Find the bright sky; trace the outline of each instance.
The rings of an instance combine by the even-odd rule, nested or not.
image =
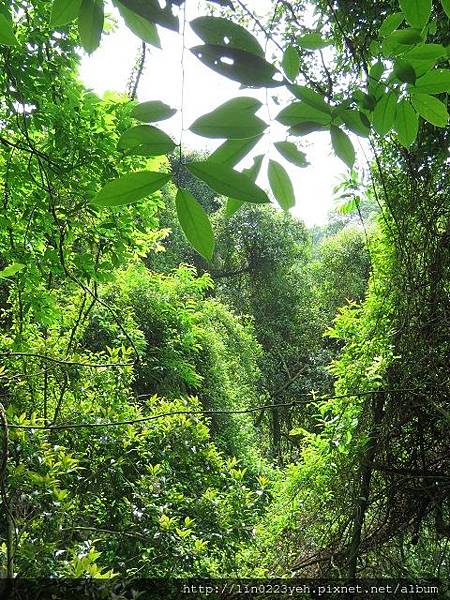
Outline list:
[[[307,136],[305,150],[311,166],[300,169],[288,163],[272,148],[273,157],[285,166],[293,180],[297,203],[292,212],[308,225],[321,224],[327,222],[327,213],[333,202],[332,190],[345,170],[343,163],[332,155],[328,133],[322,132]],[[184,53],[184,92],[183,115],[184,124],[183,145],[190,149],[211,151],[223,142],[223,140],[207,140],[188,131],[189,127],[196,118],[239,94],[257,96],[264,102],[265,90],[239,90],[239,84],[217,74],[205,66],[187,50]],[[84,56],[79,74],[86,85],[100,95],[107,91],[124,92],[141,43],[139,39],[126,29],[119,18],[120,26],[113,34],[103,36],[101,47],[90,56]],[[150,52],[146,62],[146,69],[139,85],[138,96],[139,101],[159,99],[176,108],[181,109],[182,87],[182,56],[183,48],[182,37],[178,34],[159,28],[162,45],[162,50],[147,46]],[[179,112],[174,118],[160,125],[179,142],[182,126]],[[253,0],[247,4],[259,13],[264,13],[272,4],[271,0]],[[187,0],[187,22],[200,14],[195,0]],[[285,139],[284,128],[275,124],[270,131],[270,140],[277,141]],[[185,39],[186,48],[197,45],[201,42],[187,25]],[[256,147],[254,154],[267,152],[268,144],[266,138]],[[264,171],[258,180],[260,186],[267,189],[268,184]],[[262,118],[267,118],[267,111],[263,107],[259,113]]]

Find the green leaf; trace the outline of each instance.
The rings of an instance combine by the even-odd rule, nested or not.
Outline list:
[[[254,114],[262,105],[260,101],[250,97],[239,97],[231,100],[223,104],[211,112],[198,118],[191,126],[190,129],[193,133],[209,138],[246,139],[258,136],[267,128],[267,124],[261,119]]]
[[[247,176],[234,170],[226,165],[209,161],[187,163],[186,166],[194,175],[205,182],[215,191],[220,194],[246,202],[263,203],[268,203],[269,199],[264,191],[260,188]]]
[[[421,116],[430,123],[438,127],[446,127],[448,121],[449,115],[445,104],[433,96],[421,93],[418,93],[411,96],[412,105]]]
[[[414,67],[417,77],[423,76],[426,73],[442,58],[446,57],[447,53],[445,47],[439,44],[422,44],[413,48],[408,53],[404,55],[404,58]]]
[[[328,46],[332,44],[332,40],[324,39],[318,32],[313,32],[297,37],[297,41],[300,46],[305,49],[313,49],[311,50],[321,49]]]
[[[195,250],[207,260],[211,261],[214,250],[214,234],[207,214],[201,205],[193,195],[187,190],[183,189],[179,189],[176,196],[176,209],[179,222],[182,229],[188,240]]]
[[[379,32],[382,37],[385,37],[393,33],[400,25],[404,19],[404,15],[400,12],[396,12],[398,13],[393,13],[387,16],[384,20],[382,24],[379,29]]]
[[[401,54],[409,50],[413,46],[422,41],[421,33],[416,29],[407,28],[409,29],[404,29],[395,31],[385,39],[382,46],[382,50],[384,54],[389,56],[393,55],[393,56]]]
[[[293,84],[288,86],[288,88],[298,99],[302,100],[314,108],[327,114],[331,114],[331,108],[323,98],[320,94],[309,88],[305,86]]]
[[[431,13],[432,5],[432,0],[399,0],[400,7],[408,23],[414,28],[421,29],[427,24]]]
[[[358,135],[364,137],[368,137],[370,132],[370,123],[367,118],[364,114],[357,110],[350,109],[343,112],[339,115],[348,129]]]
[[[282,64],[283,71],[290,80],[293,81],[296,79],[299,73],[300,65],[300,58],[297,50],[294,46],[290,45],[285,51],[283,55]]]
[[[450,69],[435,69],[417,79],[414,88],[417,92],[422,93],[431,94],[450,93]]]
[[[242,50],[233,48],[207,44],[191,48],[191,52],[204,64],[216,72],[247,87],[274,87],[282,85],[283,81],[274,79],[276,74],[280,75],[276,68],[264,59],[249,52]]]
[[[264,159],[264,155],[257,155],[253,160],[253,164],[249,167],[243,170],[242,173],[248,177],[249,177],[252,182],[255,183],[261,169],[262,164]],[[225,211],[226,218],[230,218],[245,202],[244,201],[233,198],[228,198]]]
[[[51,13],[50,24],[53,27],[58,27],[63,26],[71,22],[77,18],[80,10],[81,0],[54,0]]]
[[[331,115],[327,114],[324,112],[313,107],[309,104],[305,102],[293,102],[279,113],[276,118],[277,121],[284,125],[291,126],[295,126],[300,123],[305,122],[309,122],[318,123],[322,125],[329,125],[331,121]]]
[[[154,101],[149,101],[141,103],[134,107],[131,113],[131,117],[143,122],[147,123],[165,120],[173,116],[177,111],[166,104],[158,100]]]
[[[137,14],[119,2],[115,0],[113,2],[119,10],[120,14],[129,30],[142,40],[158,48],[161,48],[160,38],[155,24],[143,17]]]
[[[401,81],[405,83],[414,84],[416,80],[416,73],[414,67],[408,62],[401,60],[395,64],[394,71],[395,76]]]
[[[256,145],[261,140],[263,136],[258,136],[253,138],[240,140],[228,140],[216,149],[207,160],[214,162],[224,164],[230,167],[233,167],[241,161]]]
[[[333,148],[336,154],[350,169],[353,167],[355,160],[355,151],[352,143],[350,139],[344,131],[337,127],[331,126],[330,132],[331,134],[331,139]]]
[[[371,66],[369,71],[368,82],[368,90],[369,94],[375,94],[378,88],[380,80],[384,72],[385,68],[384,64],[382,62],[378,62]]]
[[[323,131],[329,129],[329,124],[328,126],[322,125],[318,123],[310,121],[303,121],[289,128],[289,135],[298,136],[302,136],[307,135],[313,132],[319,131]]]
[[[298,149],[294,143],[286,141],[276,142],[274,145],[278,152],[287,160],[293,164],[300,167],[307,167],[309,164],[304,153]]]
[[[109,207],[125,205],[136,202],[148,196],[163,187],[171,178],[171,174],[147,171],[139,171],[124,175],[106,184],[95,197],[91,203],[100,207]]]
[[[409,101],[405,100],[401,100],[397,106],[394,123],[394,128],[397,133],[399,141],[403,146],[408,147],[412,145],[417,137],[418,129],[418,116],[416,112],[412,107]]]
[[[264,58],[264,50],[254,36],[245,28],[225,18],[208,16],[204,16],[195,19],[190,22],[191,27],[196,34],[200,37],[205,44],[222,46],[245,51],[258,56]]]
[[[138,125],[127,130],[123,133],[118,142],[118,150],[127,151],[127,154],[146,156],[158,156],[167,154],[173,150],[176,145],[172,139],[163,131],[155,127],[147,125]]]
[[[158,0],[119,0],[128,9],[152,23],[157,24],[177,32],[179,28],[179,23],[178,18],[172,13],[172,3],[167,2],[165,8],[161,8]]]
[[[104,7],[103,0],[82,0],[78,21],[78,26],[81,45],[87,53],[91,53],[99,46],[104,22]]]
[[[287,211],[295,205],[295,196],[292,183],[287,172],[281,164],[273,160],[269,160],[268,171],[268,177],[270,186],[274,196],[282,208]]]
[[[0,277],[1,279],[5,279],[14,275],[25,268],[25,265],[20,263],[14,263],[1,270],[0,273]]]
[[[444,11],[450,20],[450,0],[441,0],[442,7]]]
[[[14,32],[12,20],[2,13],[0,13],[0,45],[10,46],[14,46],[18,44],[18,41],[16,37]]]
[[[372,123],[374,128],[381,137],[387,134],[393,126],[397,102],[397,98],[395,94],[391,92],[391,93],[384,94],[377,104],[373,112]]]

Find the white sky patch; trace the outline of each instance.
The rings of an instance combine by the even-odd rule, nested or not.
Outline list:
[[[239,84],[217,74],[205,66],[190,52],[189,48],[202,42],[186,24],[184,57],[182,35],[159,28],[162,51],[147,45],[148,52],[145,70],[140,82],[138,93],[139,101],[160,99],[180,111],[172,119],[160,125],[179,142],[183,123],[184,129],[182,138],[185,149],[213,151],[224,140],[208,140],[191,133],[188,129],[195,119],[237,95],[256,96],[265,104],[265,90],[239,90]],[[309,226],[326,223],[328,210],[333,206],[333,188],[346,170],[345,165],[332,154],[328,132],[320,132],[303,138],[310,167],[298,168],[287,162],[271,147],[269,158],[273,158],[284,165],[292,179],[296,196],[296,206],[291,211]],[[126,28],[118,17],[119,28],[109,35],[103,35],[101,47],[90,56],[83,57],[80,69],[80,76],[85,85],[101,96],[106,91],[125,92],[129,76],[142,42]],[[284,128],[272,121],[270,130],[242,166],[247,166],[251,161],[251,156],[267,152],[271,142],[285,140]],[[187,23],[200,14],[195,2],[187,2]],[[263,14],[272,4],[270,0],[253,0],[253,4]],[[261,187],[269,189],[264,167],[258,182]],[[270,100],[270,110],[273,118],[280,109]],[[267,119],[267,108],[263,107],[259,113],[262,118]],[[184,82],[184,100],[181,108],[183,78]],[[269,89],[269,97],[277,92]]]

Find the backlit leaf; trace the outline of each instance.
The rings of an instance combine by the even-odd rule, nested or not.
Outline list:
[[[309,88],[305,86],[293,84],[288,86],[288,88],[298,99],[302,100],[314,108],[327,114],[331,114],[331,108],[323,98],[320,94]]]
[[[206,44],[206,45],[197,46],[191,49],[192,53],[204,64],[216,72],[247,87],[274,87],[282,85],[282,78],[275,79],[276,74],[280,75],[276,68],[264,59],[256,55],[246,51],[217,45]]]
[[[450,20],[450,0],[441,0],[441,2],[443,9]]]
[[[318,32],[313,32],[297,37],[297,42],[302,48],[315,50],[316,49],[321,49],[328,46],[332,43],[330,40],[324,39]]]
[[[268,177],[270,186],[273,194],[279,204],[284,210],[288,210],[295,205],[295,196],[293,186],[289,176],[287,172],[281,164],[273,160],[269,160],[268,171]]]
[[[417,79],[414,87],[419,93],[431,94],[450,93],[450,69],[435,69]]]
[[[103,0],[82,0],[78,21],[78,26],[81,45],[87,53],[91,53],[99,46],[104,22],[104,7]]]
[[[14,32],[12,20],[4,14],[0,12],[0,45],[13,46],[17,45],[18,43],[17,39]]]
[[[293,164],[300,167],[305,167],[309,165],[309,164],[304,153],[298,149],[294,143],[286,141],[276,142],[274,145],[278,152],[287,160]]]
[[[401,81],[405,83],[414,84],[416,80],[416,73],[414,68],[409,62],[403,61],[398,61],[395,66],[394,71],[397,78]]]
[[[178,112],[166,104],[158,100],[154,101],[149,101],[141,103],[134,107],[130,116],[145,123],[155,122],[168,119]]]
[[[389,35],[395,31],[400,25],[404,19],[404,14],[400,12],[394,13],[388,15],[383,22],[379,29],[379,32],[381,36],[385,37]]]
[[[190,130],[195,133],[204,137],[213,138],[240,139],[245,139],[258,136],[267,128],[267,124],[253,113],[261,107],[260,101],[250,97],[241,97],[228,101],[209,113],[200,117],[191,125]]]
[[[292,81],[296,79],[299,73],[300,65],[300,58],[297,50],[294,46],[290,45],[285,51],[283,55],[282,62],[282,67],[284,72],[288,78]]]
[[[170,174],[147,171],[139,171],[124,175],[106,184],[94,198],[91,203],[100,207],[109,207],[125,205],[136,202],[150,195],[164,186],[171,178]]]
[[[394,123],[394,128],[397,133],[399,141],[403,146],[408,147],[412,145],[417,137],[418,129],[418,116],[408,100],[401,100],[397,106]]]
[[[118,149],[127,151],[127,154],[146,156],[159,156],[170,152],[176,147],[174,141],[163,131],[155,127],[148,125],[138,125],[127,130],[123,133],[118,142]]]
[[[431,14],[432,0],[399,0],[400,7],[408,23],[413,27],[421,30],[427,23]]]
[[[194,31],[202,40],[206,44],[224,46],[245,51],[264,58],[264,51],[256,38],[245,28],[227,19],[220,17],[205,16],[197,18],[190,22],[190,25]]]
[[[393,56],[401,54],[409,50],[413,46],[422,41],[421,33],[416,29],[407,28],[409,29],[404,29],[395,31],[386,38],[383,43],[382,48],[384,54]]]
[[[266,193],[247,176],[234,170],[226,165],[209,161],[187,163],[186,166],[194,175],[205,182],[215,191],[220,194],[246,202],[263,203],[268,203],[269,199]]]
[[[293,102],[282,110],[277,116],[276,120],[284,125],[290,126],[294,126],[302,122],[311,122],[318,123],[322,125],[328,125],[331,121],[331,115],[327,114],[324,112],[313,107],[309,104],[305,102]]]
[[[161,8],[158,0],[119,0],[124,6],[138,15],[146,19],[152,23],[160,25],[171,30],[178,31],[179,25],[178,19],[172,12],[172,3],[167,3],[165,8]]]
[[[228,140],[216,149],[210,156],[208,160],[219,163],[224,164],[228,166],[233,167],[241,161],[256,145],[262,138],[262,136],[258,136],[253,138],[240,140]]]
[[[54,0],[51,13],[50,24],[53,27],[58,27],[63,26],[71,22],[77,18],[80,10],[81,0]]]
[[[353,109],[349,109],[344,111],[339,115],[348,129],[353,132],[360,136],[368,137],[370,130],[370,123],[367,118],[365,114]]]
[[[413,106],[416,110],[425,120],[438,127],[446,127],[449,117],[446,106],[445,104],[433,96],[427,94],[420,93],[412,95],[411,100]]]
[[[254,183],[255,183],[261,169],[262,164],[264,159],[264,155],[257,155],[253,160],[253,164],[249,167],[243,170],[242,173],[248,177]],[[237,211],[238,211],[241,206],[246,203],[240,200],[233,198],[228,198],[226,206],[225,213],[226,217],[229,218]]]
[[[395,94],[391,92],[391,93],[384,94],[377,104],[373,112],[372,123],[374,128],[379,135],[383,136],[387,134],[393,126],[397,102],[397,98]]]
[[[344,131],[337,127],[333,126],[330,129],[332,145],[334,150],[336,154],[350,169],[353,167],[355,160],[355,151],[352,143],[350,139]]]
[[[195,250],[207,260],[211,261],[214,251],[214,234],[207,214],[201,205],[193,195],[187,190],[183,189],[179,189],[176,196],[176,209],[179,222],[182,229],[188,240]]]
[[[112,2],[116,5],[127,27],[138,37],[144,41],[158,48],[161,48],[160,38],[155,24],[134,12],[125,6],[121,2],[116,1]]]

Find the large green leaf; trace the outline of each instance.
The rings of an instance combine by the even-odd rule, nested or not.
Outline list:
[[[302,100],[314,108],[327,114],[331,114],[331,108],[323,98],[320,94],[308,87],[301,85],[292,84],[287,87],[298,99]]]
[[[178,19],[172,12],[172,2],[167,2],[165,8],[161,8],[158,0],[119,0],[124,6],[138,15],[144,18],[152,23],[157,24],[172,30],[177,31],[179,27],[179,23]]]
[[[228,140],[216,149],[210,156],[208,160],[218,163],[224,164],[230,167],[233,167],[241,161],[256,145],[261,140],[263,136],[258,136],[250,139],[234,140]]]
[[[190,130],[195,133],[204,137],[211,138],[242,139],[252,138],[258,136],[267,128],[267,124],[253,113],[261,107],[260,101],[250,97],[239,97],[231,100],[223,104],[211,112],[198,118],[191,126]]]
[[[4,14],[0,12],[0,45],[13,46],[17,45],[18,43],[17,39],[14,32],[12,20]]]
[[[416,29],[409,28],[395,31],[384,40],[382,47],[383,53],[389,56],[399,55],[411,49],[411,47],[422,41],[421,33]]]
[[[242,173],[248,177],[249,177],[252,182],[255,183],[258,176],[259,175],[264,158],[264,155],[257,155],[253,160],[253,164],[249,167],[243,170]],[[241,200],[234,198],[228,198],[226,206],[225,213],[226,217],[229,218],[237,211],[238,211],[241,206],[245,204],[245,202]]]
[[[421,44],[414,47],[404,55],[405,60],[413,66],[417,77],[421,77],[431,69],[433,68],[440,58],[446,57],[447,53],[446,48],[439,44]]]
[[[274,78],[279,73],[275,67],[262,58],[256,55],[246,51],[217,45],[206,44],[206,45],[197,46],[191,49],[192,53],[204,64],[216,72],[247,87],[274,87],[279,86],[283,83],[281,79],[278,80]]]
[[[414,28],[421,29],[427,24],[431,13],[432,5],[432,0],[399,0],[400,7],[408,23]]]
[[[284,72],[290,81],[294,81],[297,77],[299,73],[300,65],[300,58],[297,50],[293,45],[288,46],[283,55],[282,62],[282,67]]]
[[[414,84],[416,80],[417,76],[415,70],[413,66],[410,62],[404,60],[400,60],[395,63],[394,72],[395,76],[401,81],[405,83]]]
[[[187,163],[186,166],[194,175],[205,182],[215,191],[220,194],[246,202],[261,203],[268,203],[269,199],[266,193],[247,176],[234,170],[226,165],[209,161]]]
[[[294,143],[286,141],[282,141],[280,142],[276,142],[274,145],[278,152],[287,160],[293,164],[300,167],[307,167],[309,164],[304,153],[298,149]]]
[[[429,94],[450,93],[450,69],[436,69],[424,75],[417,80],[414,87],[417,92],[422,93]]]
[[[147,125],[138,125],[127,130],[123,133],[118,142],[118,150],[127,151],[127,154],[146,156],[158,156],[170,153],[176,146],[175,142],[163,131],[153,126]]]
[[[417,137],[418,129],[418,116],[416,112],[412,107],[409,101],[405,100],[401,100],[397,106],[394,124],[394,128],[397,133],[399,141],[403,146],[408,147],[412,145]]]
[[[353,132],[360,136],[368,137],[370,132],[370,123],[365,114],[357,110],[353,109],[348,109],[339,114],[340,117],[348,129]]]
[[[433,96],[421,93],[411,95],[412,104],[416,110],[425,120],[438,127],[446,127],[448,122],[449,115],[445,104]]]
[[[170,174],[147,171],[140,171],[124,175],[106,184],[94,198],[91,204],[101,207],[109,207],[125,205],[136,202],[148,196],[163,187],[171,178]]]
[[[161,48],[161,44],[156,25],[147,19],[137,14],[122,4],[121,2],[114,0],[113,2],[117,7],[126,25],[134,34],[145,42],[150,44],[158,48]]]
[[[131,117],[145,123],[155,122],[168,119],[178,112],[166,104],[158,100],[155,101],[149,101],[141,103],[134,107],[131,113]]]
[[[52,7],[50,23],[51,27],[58,27],[63,26],[71,22],[77,18],[79,14],[81,4],[81,0],[54,0]]]
[[[382,24],[379,29],[379,32],[381,36],[385,37],[389,35],[395,31],[400,25],[403,21],[404,17],[403,13],[399,12],[397,13],[393,13],[388,15],[384,20]]]
[[[441,2],[443,9],[450,20],[450,0],[441,0]]]
[[[294,206],[295,206],[295,195],[292,183],[288,174],[284,167],[276,161],[272,160],[269,160],[268,171],[268,177],[270,186],[273,194],[279,204],[284,210],[288,210]]]
[[[318,32],[313,32],[297,37],[297,42],[302,48],[315,50],[317,49],[321,49],[332,44],[332,40],[324,39]]]
[[[20,263],[14,263],[10,265],[9,265],[2,270],[0,272],[0,279],[4,279],[10,277],[14,275],[25,268],[25,265]]]
[[[82,0],[78,21],[78,25],[80,40],[81,44],[86,52],[91,53],[99,46],[104,22],[104,7],[103,0]]]
[[[355,151],[352,143],[350,139],[344,131],[337,127],[333,126],[330,129],[332,145],[334,150],[336,154],[350,169],[353,167],[355,160]]]
[[[304,136],[309,134],[313,132],[322,131],[329,129],[329,125],[325,126],[320,124],[316,122],[308,121],[303,121],[289,128],[289,135],[296,136]]]
[[[212,260],[214,249],[214,234],[207,214],[201,205],[193,195],[187,190],[183,189],[179,189],[176,196],[176,209],[179,222],[182,229],[188,240],[195,250],[204,257],[208,261]]]
[[[384,94],[377,104],[373,112],[372,123],[374,128],[380,136],[384,136],[390,131],[393,126],[397,102],[397,96],[392,92]]]
[[[317,109],[305,102],[293,102],[282,110],[275,119],[284,125],[291,126],[295,126],[300,123],[305,122],[311,122],[323,125],[329,125],[331,121],[331,115]]]
[[[222,46],[226,46],[231,48],[245,51],[258,56],[264,58],[264,51],[256,38],[245,28],[225,18],[209,16],[197,17],[189,23],[194,31],[202,40],[206,44]]]

